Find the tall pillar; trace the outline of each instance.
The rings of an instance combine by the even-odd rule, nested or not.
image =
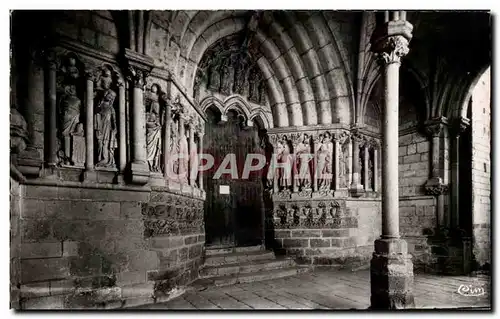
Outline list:
[[[204,134],[203,132],[199,132],[198,134],[199,138],[199,143],[198,150],[199,158],[201,158],[201,156],[200,156],[203,152],[203,140]],[[200,190],[203,190],[203,171],[198,171],[198,182]],[[202,163],[200,162],[196,163],[199,165]]]
[[[122,174],[125,170],[127,161],[126,152],[127,148],[126,143],[126,96],[125,83],[120,80],[119,84],[119,113],[118,111],[119,119],[118,118],[119,125],[119,162],[118,169]]]
[[[86,84],[85,99],[86,103],[85,108],[85,123],[86,155],[85,168],[88,173],[92,172],[94,169],[94,104],[94,80],[93,73],[90,71],[86,73]]]
[[[460,224],[460,208],[459,201],[460,203],[459,184],[460,155],[459,138],[461,133],[466,129],[469,124],[469,119],[465,118],[460,118],[455,121],[452,125],[451,165],[451,209],[450,224],[452,228],[459,228]]]
[[[371,39],[373,52],[377,53],[383,66],[384,92],[384,100],[382,144],[382,236],[374,242],[375,249],[371,262],[370,272],[371,278],[371,309],[391,309],[414,307],[413,286],[413,266],[410,255],[408,254],[406,241],[400,238],[399,231],[399,194],[398,171],[398,142],[399,76],[399,69],[402,57],[409,52],[408,46],[413,26],[406,21],[396,19],[378,25]]]
[[[352,180],[349,191],[353,197],[359,197],[365,192],[360,182],[361,175],[360,158],[360,145],[362,141],[362,137],[359,134],[355,133],[351,136],[353,152],[352,163]]]
[[[369,150],[369,144],[367,141],[364,145],[364,156],[363,160],[364,164],[364,168],[363,183],[365,191],[371,190],[371,186],[369,182],[369,169],[370,171],[369,164],[369,159],[370,155]]]
[[[319,164],[318,160],[317,147],[318,143],[320,143],[318,135],[314,135],[312,139],[313,143],[313,156],[314,162],[313,160],[314,170],[312,175],[313,179],[313,191],[318,191],[318,185],[319,169],[318,164]]]
[[[47,164],[50,166],[54,166],[58,163],[57,150],[57,107],[56,84],[56,76],[57,66],[55,57],[51,54],[48,56],[47,67],[47,89],[46,103],[48,103],[47,112],[48,110],[48,125],[47,129],[48,133],[48,137]]]
[[[130,163],[130,182],[134,184],[143,185],[148,182],[150,173],[146,158],[147,158],[146,147],[145,109],[143,100],[144,94],[144,88],[146,84],[146,78],[151,71],[154,65],[151,57],[126,49],[125,52],[125,58],[128,64],[128,71],[127,78],[130,84],[131,93],[132,97],[130,105],[131,135],[131,139],[130,144],[132,149]]]
[[[353,147],[352,136],[349,137],[348,146],[348,164],[347,162],[348,168],[348,180],[347,187],[349,188],[352,182],[353,170]]]
[[[194,125],[191,121],[191,123],[189,123],[189,155],[189,184],[191,187],[195,187],[196,176],[197,174],[196,175],[197,168],[195,171],[195,166],[199,165],[198,164],[196,160],[196,155],[195,157],[196,152],[195,135]]]
[[[168,177],[170,154],[170,142],[171,136],[172,114],[172,108],[171,101],[166,95],[162,96],[165,102],[165,127],[163,143],[163,158],[164,162],[163,164],[164,170],[164,174],[165,182],[168,183]]]
[[[438,118],[438,119],[431,120],[426,123],[425,129],[431,139],[431,176],[425,185],[426,194],[436,196],[437,200],[437,228],[445,227],[449,226],[448,218],[445,214],[444,205],[444,197],[448,191],[448,187],[444,182],[441,176],[440,163],[440,155],[441,149],[440,145],[441,137],[445,124],[443,119]]]
[[[378,192],[379,189],[378,184],[379,184],[378,177],[379,179],[378,168],[379,163],[378,154],[378,149],[379,147],[378,142],[377,142],[374,147],[373,154],[373,190],[374,192]]]
[[[334,154],[335,158],[334,167],[334,187],[335,191],[338,191],[340,187],[340,165],[341,147],[340,143],[341,135],[339,134],[335,134],[334,137]]]

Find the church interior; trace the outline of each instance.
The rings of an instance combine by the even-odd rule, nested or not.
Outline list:
[[[347,271],[366,271],[366,303],[373,309],[418,308],[414,286],[418,276],[467,276],[490,273],[491,262],[491,14],[487,11],[440,11],[148,10],[62,10],[28,11],[20,10],[11,12],[10,103],[10,307],[16,309],[113,309],[165,303],[199,287],[220,287],[318,274],[333,278]],[[260,168],[245,174],[245,166],[253,163],[249,153],[264,159]],[[200,170],[202,154],[210,154],[214,168]],[[216,170],[228,164],[238,164],[234,174]],[[315,160],[303,160],[300,154],[311,154]]]

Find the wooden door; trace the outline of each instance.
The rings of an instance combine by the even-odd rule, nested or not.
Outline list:
[[[227,122],[221,123],[214,117],[209,118],[206,128],[206,142],[204,151],[214,156],[214,168],[204,173],[207,196],[205,203],[205,220],[206,242],[207,247],[227,247],[257,245],[262,243],[263,237],[263,212],[261,172],[251,173],[248,179],[241,179],[247,153],[259,152],[257,132],[253,127],[243,127],[235,112],[229,112]],[[236,158],[237,172],[237,178],[232,178],[231,174],[224,174],[218,179],[213,179],[215,172],[228,154],[234,154]],[[221,193],[221,186],[229,189],[229,194]]]

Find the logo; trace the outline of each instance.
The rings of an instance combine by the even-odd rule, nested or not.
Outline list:
[[[485,291],[483,287],[473,287],[475,286],[468,284],[470,285],[460,285],[457,292],[461,295],[464,296],[481,296],[485,294]]]

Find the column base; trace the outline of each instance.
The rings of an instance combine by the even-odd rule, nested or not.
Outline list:
[[[358,185],[351,185],[351,189],[350,187],[349,192],[350,193],[352,197],[360,197],[366,192],[361,184],[356,184]]]
[[[130,182],[133,184],[140,185],[144,185],[148,183],[150,174],[149,168],[146,162],[143,163],[139,162],[134,163],[133,161],[130,166]]]
[[[97,173],[95,170],[91,169],[86,169],[83,173],[82,178],[84,182],[97,182]]]
[[[375,251],[372,257],[370,269],[371,295],[371,304],[370,309],[402,309],[414,307],[413,282],[413,264],[411,260],[411,256],[407,252],[407,244],[405,240],[401,239],[381,239],[375,240]]]

